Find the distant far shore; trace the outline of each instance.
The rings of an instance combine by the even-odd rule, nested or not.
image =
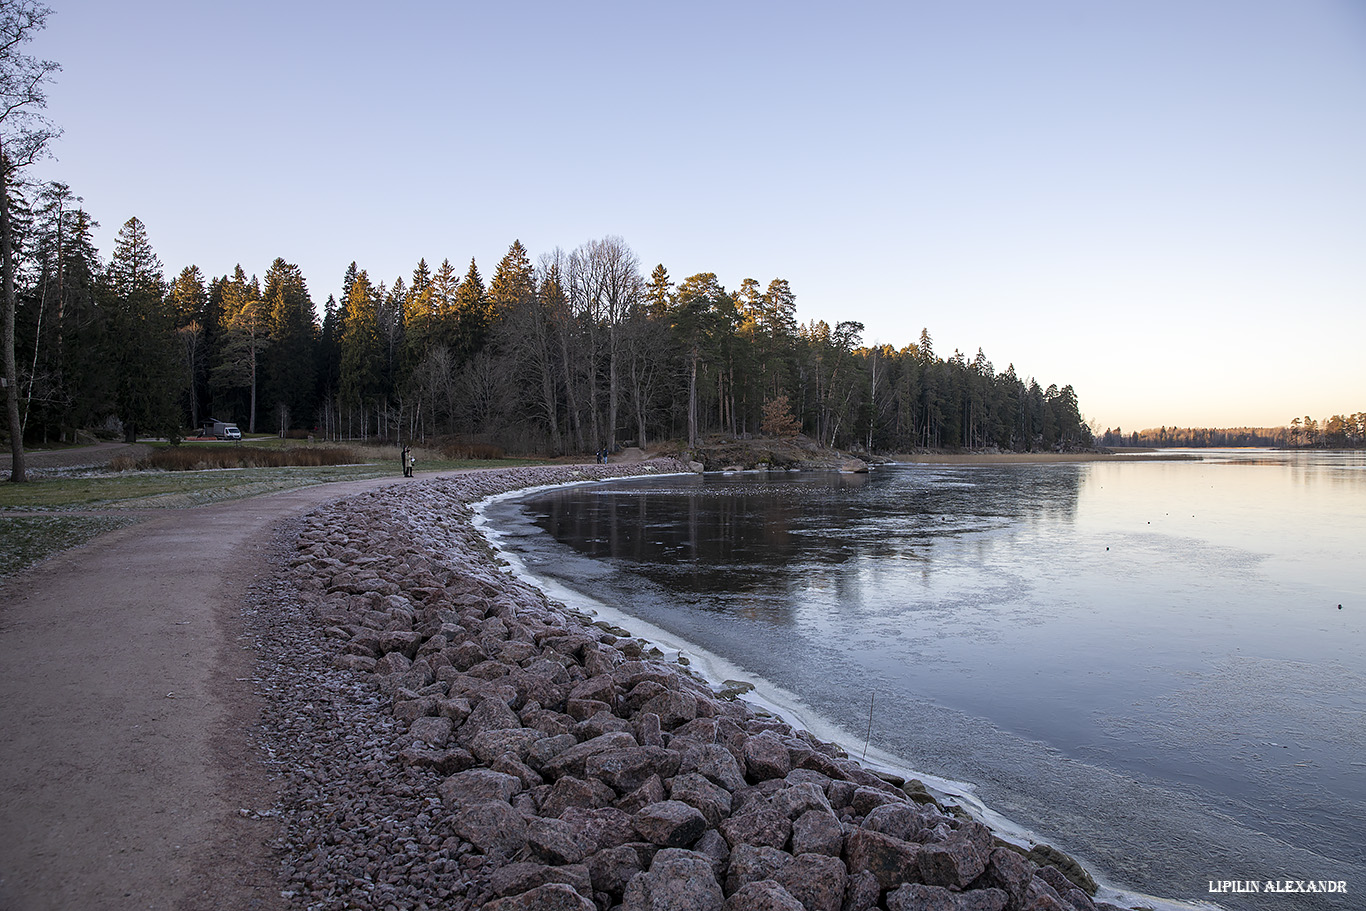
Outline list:
[[[784,438],[762,437],[743,439],[712,438],[684,452],[664,452],[660,454],[678,457],[704,470],[786,469],[809,470],[837,469],[843,471],[867,470],[868,464],[891,463],[954,464],[1016,464],[1138,460],[1143,459],[1178,460],[1194,460],[1200,457],[1191,454],[1162,452],[1156,449],[1137,447],[1120,447],[1073,452],[927,451],[869,454],[824,448],[806,436]],[[621,457],[613,456],[610,461],[616,461]]]
[[[1107,453],[1097,451],[1060,453],[1056,452],[945,453],[941,452],[925,453],[897,454],[887,456],[887,461],[899,463],[940,464],[997,464],[1056,463],[1110,461],[1192,460],[1200,457],[1189,453],[1158,453],[1155,449],[1127,448],[1125,450]]]

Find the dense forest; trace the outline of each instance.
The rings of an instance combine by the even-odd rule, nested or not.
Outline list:
[[[1366,411],[1352,414],[1336,414],[1321,422],[1309,416],[1296,417],[1285,427],[1195,428],[1161,427],[1126,433],[1120,428],[1107,429],[1096,441],[1105,447],[1126,446],[1149,447],[1246,447],[1251,446],[1287,448],[1350,449],[1366,448]]]
[[[105,263],[90,239],[94,222],[67,185],[11,186],[18,297],[16,347],[24,437],[34,443],[73,439],[78,429],[176,438],[208,417],[237,422],[244,430],[397,441],[459,436],[517,451],[587,452],[628,442],[695,441],[703,434],[805,433],[825,445],[890,451],[920,447],[1025,450],[1090,446],[1072,387],[1044,387],[1009,368],[998,374],[983,353],[936,357],[928,331],[904,348],[862,346],[860,322],[796,322],[794,292],[782,278],[726,290],[712,273],[692,274],[676,284],[662,264],[644,277],[636,256],[621,238],[610,237],[542,255],[537,266],[516,240],[486,280],[473,259],[461,274],[447,259],[434,267],[420,259],[409,277],[379,282],[353,262],[343,277],[341,299],[327,298],[320,318],[298,267],[278,258],[259,279],[239,266],[232,275],[211,278],[189,265],[168,282],[143,225],[136,217],[125,222]]]

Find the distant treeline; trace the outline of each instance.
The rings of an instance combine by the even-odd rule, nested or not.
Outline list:
[[[891,451],[925,447],[1023,450],[1086,447],[1093,443],[1072,390],[1017,376],[1012,366],[998,374],[983,353],[937,357],[928,332],[904,348],[863,346],[859,321],[797,323],[794,292],[783,278],[726,290],[711,272],[673,281],[663,264],[644,277],[636,256],[620,237],[591,241],[568,253],[556,248],[533,265],[520,241],[512,244],[487,283],[473,260],[461,275],[447,259],[434,269],[421,259],[409,276],[379,283],[354,262],[345,272],[340,300],[328,297],[319,319],[299,267],[277,258],[260,280],[241,269],[214,279],[189,265],[168,283],[141,221],[125,222],[106,264],[90,240],[94,223],[67,186],[11,186],[19,283],[17,352],[25,436],[31,441],[68,440],[83,429],[177,437],[209,418],[237,422],[245,431],[310,432],[331,439],[429,440],[436,437],[501,446],[512,451],[587,452],[628,442],[695,441],[703,434],[806,433],[823,444]]]
[[[1102,446],[1179,447],[1241,447],[1256,446],[1290,448],[1350,449],[1366,448],[1366,411],[1348,415],[1334,415],[1321,422],[1309,416],[1294,418],[1288,426],[1269,428],[1191,428],[1163,427],[1126,433],[1120,428],[1107,429],[1097,440]]]

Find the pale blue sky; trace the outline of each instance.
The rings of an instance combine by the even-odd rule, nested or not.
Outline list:
[[[626,238],[647,271],[662,261],[675,279],[711,270],[731,289],[747,277],[790,280],[802,319],[863,320],[865,341],[907,345],[927,326],[940,356],[982,348],[996,366],[1076,388],[1084,414],[1104,427],[1283,425],[1296,415],[1366,410],[1366,3],[1323,0],[863,3],[338,3],[243,0],[230,4],[109,0],[49,0],[55,12],[33,49],[65,67],[49,96],[49,114],[66,132],[38,174],[67,181],[102,225],[95,239],[106,257],[122,221],[137,214],[171,277],[192,262],[213,277],[241,265],[262,275],[276,256],[299,264],[320,307],[352,260],[384,282],[449,257],[462,273],[473,255],[486,277],[515,237],[538,255],[613,233]]]

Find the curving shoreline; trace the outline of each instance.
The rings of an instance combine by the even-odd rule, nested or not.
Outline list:
[[[470,525],[473,504],[492,495],[543,484],[681,470],[677,463],[516,469],[432,479],[379,490],[318,508],[286,529],[290,569],[258,597],[251,621],[268,670],[260,682],[268,700],[261,737],[284,783],[281,805],[286,896],[309,908],[556,908],[605,909],[876,908],[1071,909],[1112,908],[1076,886],[1094,884],[1066,858],[1041,849],[1028,859],[977,822],[944,809],[916,782],[889,781],[866,770],[834,747],[710,689],[690,674],[648,653],[646,643],[590,623],[504,571],[488,542]]]

